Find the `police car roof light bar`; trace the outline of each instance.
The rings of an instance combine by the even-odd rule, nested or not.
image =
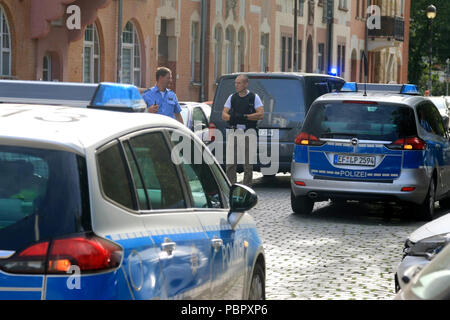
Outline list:
[[[133,85],[120,84],[104,82],[99,84],[97,89],[88,107],[94,109],[114,111],[133,112],[146,112],[146,104],[141,95],[137,87]]]

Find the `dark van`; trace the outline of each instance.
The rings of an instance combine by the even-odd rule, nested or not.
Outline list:
[[[285,173],[290,171],[295,138],[298,134],[311,104],[321,95],[340,90],[345,82],[342,78],[320,74],[286,73],[245,73],[249,78],[249,90],[259,95],[264,106],[265,115],[263,120],[258,122],[258,139],[267,139],[267,153],[270,158],[272,148],[277,146],[272,144],[279,143],[279,155],[276,160],[278,171]],[[228,124],[222,120],[222,112],[227,98],[235,92],[235,79],[240,73],[221,76],[219,80],[212,108],[209,127],[211,140],[214,141],[214,134],[218,129],[225,138]],[[254,167],[254,171],[261,171],[261,168],[269,167],[268,163],[262,165],[258,156],[258,162]],[[223,143],[223,157],[218,157],[219,162],[224,166],[226,157],[225,139]],[[221,143],[216,140],[216,147],[212,150],[216,155]]]

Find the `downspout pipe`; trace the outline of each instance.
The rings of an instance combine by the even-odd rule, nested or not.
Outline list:
[[[117,64],[117,82],[121,84],[121,68],[122,68],[121,64],[122,54],[122,38],[123,8],[123,0],[118,0],[118,32],[117,36],[118,41]]]
[[[201,82],[200,90],[200,94],[199,101],[204,103],[205,99],[205,73],[206,67],[205,69],[206,47],[206,39],[207,17],[207,0],[202,0],[201,5],[201,40],[200,47],[201,45],[200,52],[201,53],[200,60],[200,84]]]

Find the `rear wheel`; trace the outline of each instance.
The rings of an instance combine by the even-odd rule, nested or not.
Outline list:
[[[417,207],[417,210],[418,218],[422,220],[429,221],[433,220],[434,215],[435,195],[435,185],[434,178],[431,179],[429,190],[423,203]]]
[[[306,215],[311,213],[313,209],[314,205],[314,201],[309,198],[306,196],[297,196],[297,198],[291,190],[291,207],[294,213],[297,214],[304,214]]]
[[[251,283],[249,294],[249,300],[265,300],[265,286],[264,271],[261,265],[258,262],[255,266],[255,267],[252,278]]]

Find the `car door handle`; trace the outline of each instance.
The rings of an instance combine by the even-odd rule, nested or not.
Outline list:
[[[168,255],[172,255],[173,252],[176,248],[176,243],[171,241],[169,240],[171,239],[166,238],[164,242],[161,245],[161,250],[167,252]]]
[[[215,250],[217,252],[223,245],[223,240],[218,238],[216,238],[211,240],[212,246]]]

